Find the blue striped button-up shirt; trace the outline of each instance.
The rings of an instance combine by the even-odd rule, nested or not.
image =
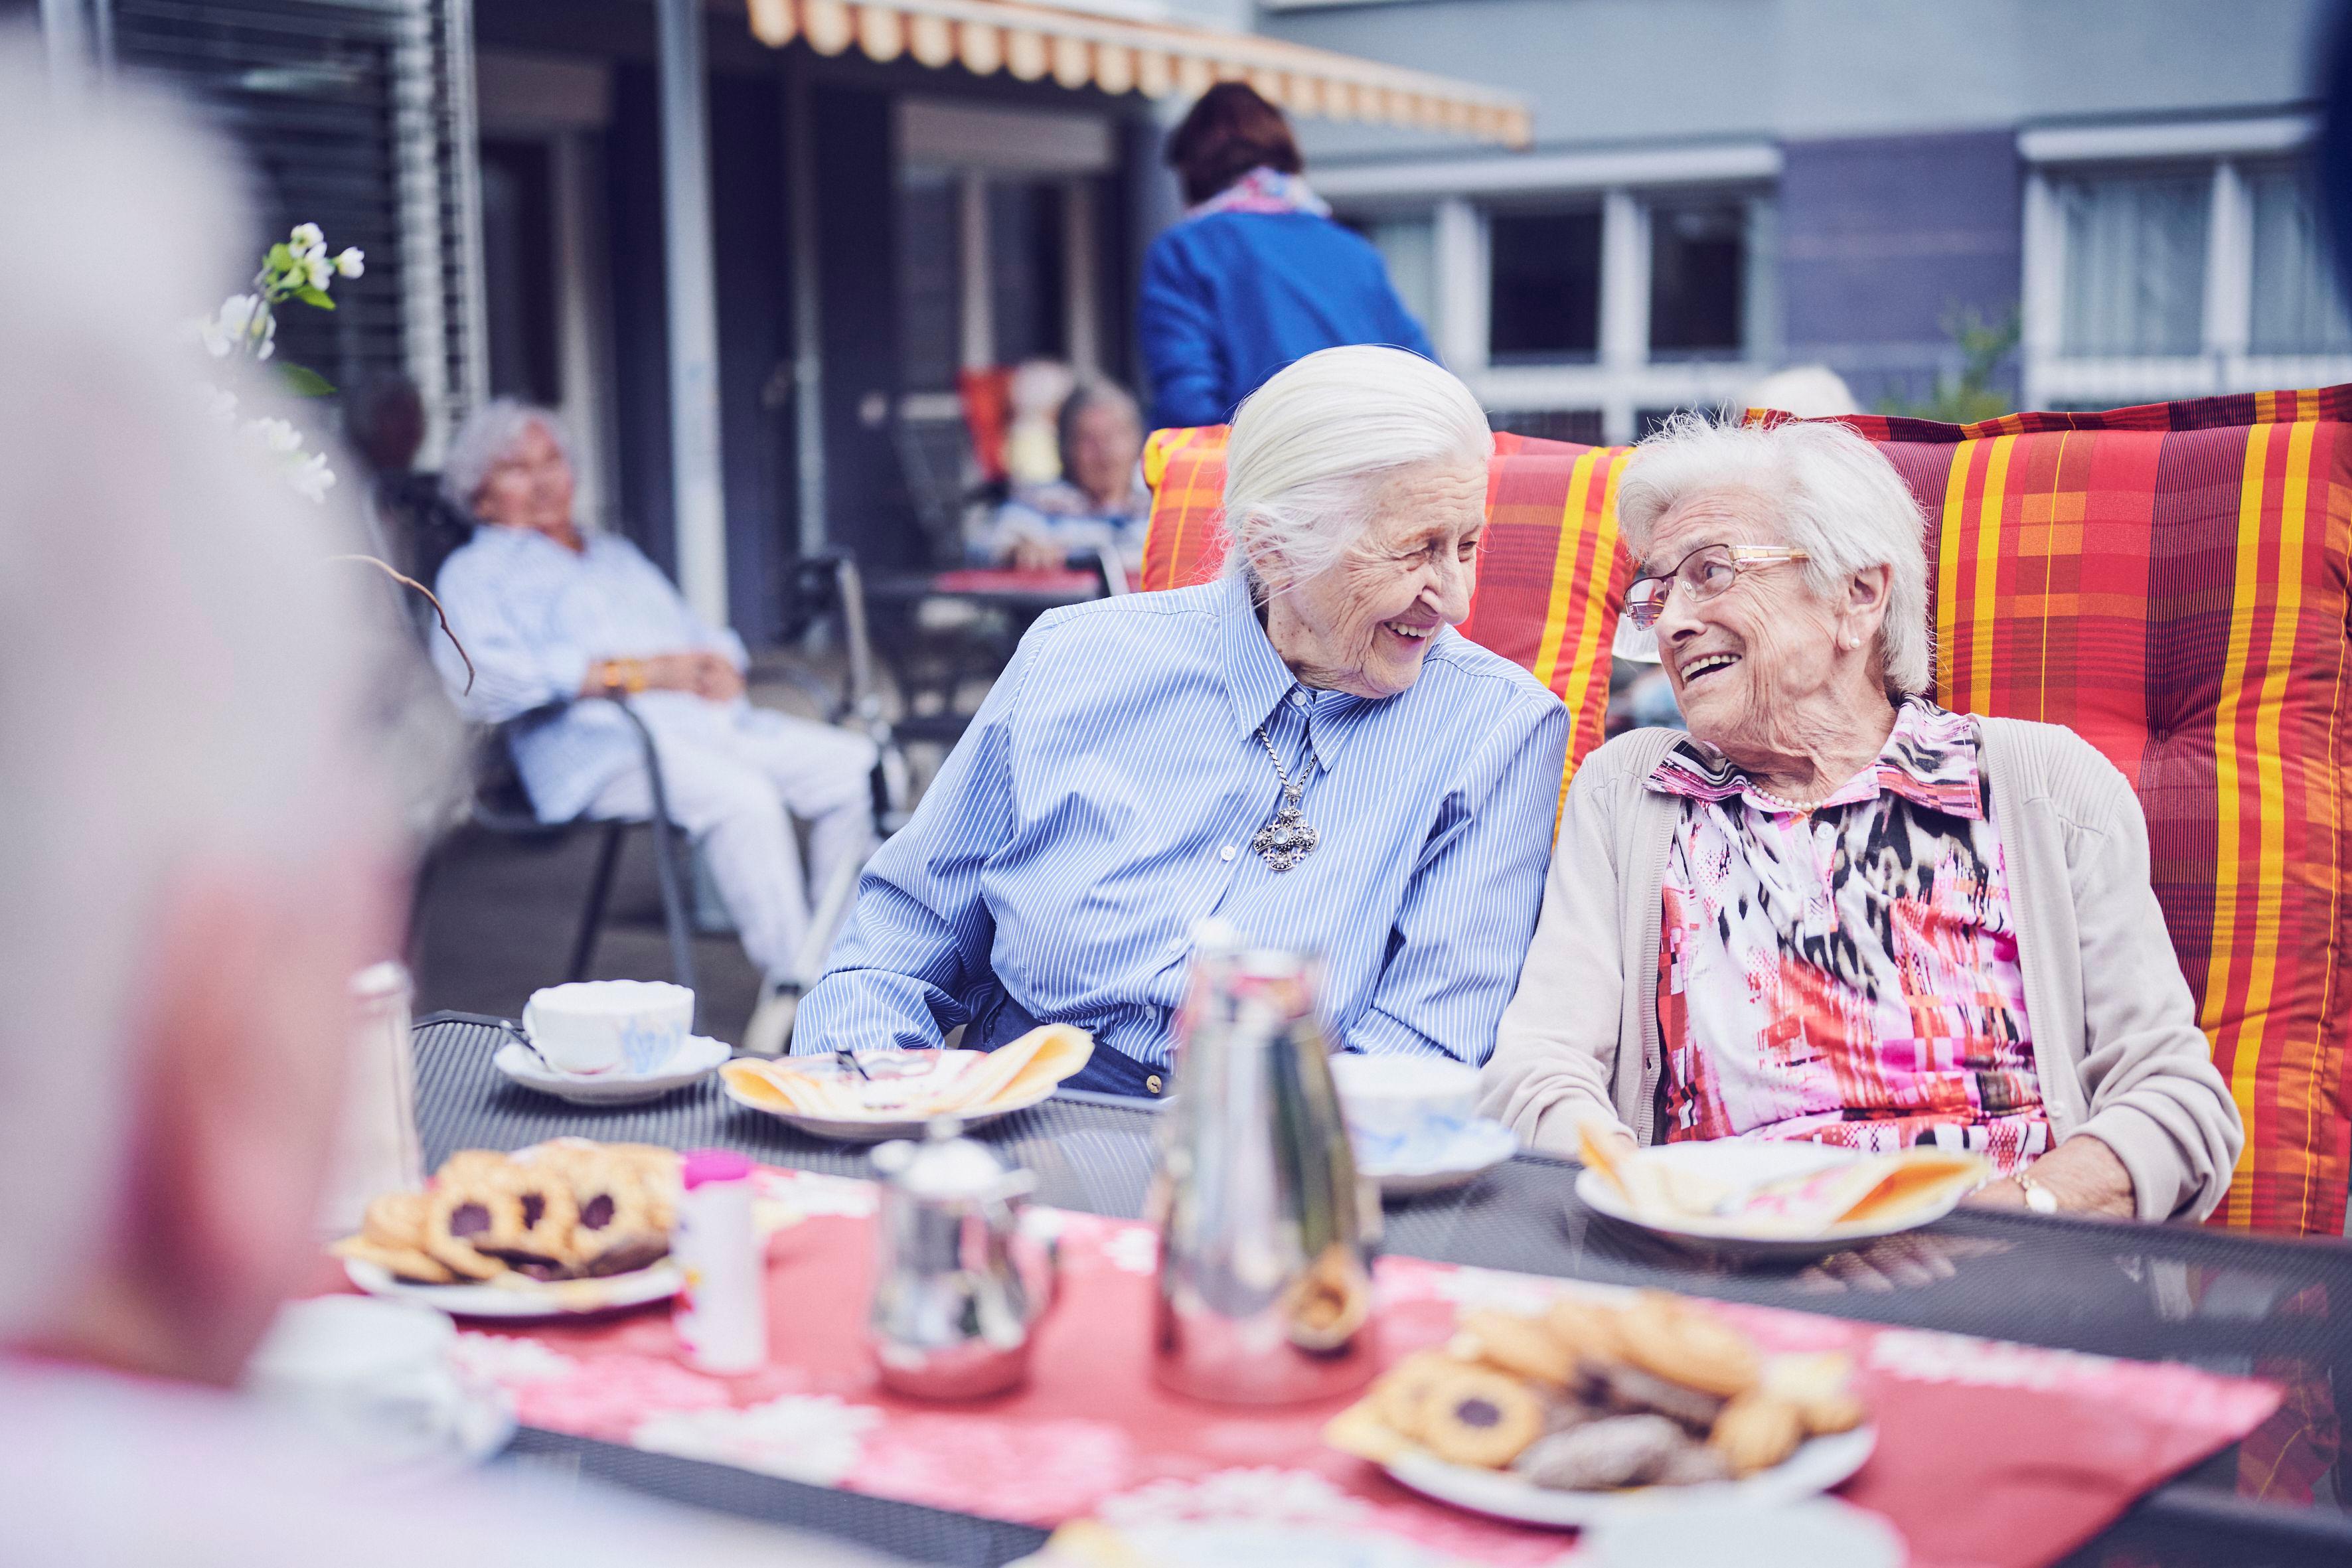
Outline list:
[[[1048,614],[1028,635],[906,828],[873,858],[827,973],[801,1004],[794,1050],[939,1046],[945,1030],[986,1013],[1000,988],[1032,1018],[1087,1027],[1102,1044],[1150,1067],[1170,1062],[1170,1019],[1186,987],[1192,923],[1216,914],[1255,942],[1321,953],[1326,1026],[1351,1050],[1432,1054],[1483,1063],[1528,952],[1549,858],[1568,726],[1565,708],[1523,669],[1444,627],[1432,640],[1419,680],[1402,694],[1378,700],[1300,687],[1270,643],[1238,578],[1211,585],[1093,602]],[[1256,734],[1262,724],[1289,770],[1310,770],[1302,808],[1320,844],[1297,868],[1277,875],[1250,847],[1280,803],[1278,777]]]
[[[627,540],[591,533],[578,554],[535,531],[485,525],[443,565],[436,580],[436,596],[474,666],[473,688],[457,699],[469,720],[499,723],[552,700],[578,696],[592,661],[703,649],[721,653],[742,669],[746,652],[734,632],[702,623],[666,576]],[[540,818],[565,822],[583,812],[610,779],[642,763],[641,744],[623,714],[611,703],[579,702],[552,721],[527,728],[511,742],[516,767]],[[687,692],[663,690],[640,693],[631,702],[657,736],[717,737],[730,726],[731,707]],[[466,685],[465,665],[444,638],[434,638],[434,658],[454,694]]]

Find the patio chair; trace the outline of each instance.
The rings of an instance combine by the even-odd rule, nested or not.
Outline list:
[[[2155,889],[2219,1066],[2245,1117],[2248,1144],[2216,1224],[2301,1234],[2345,1234],[2352,1151],[2352,1086],[2345,1075],[2352,920],[2346,871],[2352,837],[2352,387],[2224,397],[2092,414],[2024,414],[1965,427],[1865,416],[1843,421],[1884,448],[1929,518],[1938,700],[1951,709],[2064,723],[2093,742],[2134,783],[2148,821]],[[1628,567],[1617,547],[1612,494],[1625,452],[1499,437],[1490,486],[1491,544],[1465,634],[1529,668],[1568,702],[1573,722],[1570,773],[1598,740],[1607,692],[1606,626],[1613,626]],[[1171,588],[1214,571],[1223,432],[1160,431],[1145,462],[1157,496],[1143,587]]]
[[[636,828],[650,830],[675,982],[692,990],[697,983],[688,889],[691,886],[690,839],[667,816],[663,772],[648,729],[625,700],[584,698],[546,704],[495,726],[478,726],[472,738],[473,788],[457,828],[471,827],[494,837],[552,846],[584,833],[601,834],[601,842],[572,946],[566,978],[574,982],[587,977],[605,921],[611,890],[625,839]],[[554,718],[576,701],[612,700],[634,729],[648,774],[654,810],[645,818],[617,819],[581,817],[555,824],[539,820],[512,766],[509,743],[518,732]],[[413,889],[408,949],[415,959],[430,889],[448,858],[455,831],[442,834],[423,858]]]

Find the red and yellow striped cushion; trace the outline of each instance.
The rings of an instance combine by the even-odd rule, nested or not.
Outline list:
[[[2352,584],[2352,387],[2198,400],[2093,415],[2016,415],[1967,428],[1872,416],[1845,421],[1882,447],[1937,526],[1931,538],[1938,700],[1957,710],[2064,723],[2092,742],[2135,783],[2149,823],[2155,887],[2216,1057],[2247,1122],[2247,1144],[2219,1220],[2269,1230],[2340,1235],[2345,1226],[2352,1103],[2346,1079],[2345,955],[2352,950],[2352,910],[2345,896],[2352,712],[2347,711],[2347,619]]]
[[[2246,1119],[2249,1140],[2219,1222],[2266,1230],[2341,1234],[2352,1158],[2352,1087],[2345,1074],[2352,910],[2344,881],[2351,837],[2347,614],[2352,612],[2352,386],[2066,415],[2025,414],[1966,427],[1865,416],[1844,421],[1883,448],[1928,514],[1938,700],[1955,710],[2065,723],[2096,745],[2136,785],[2149,824],[2154,886],[2220,1066]],[[1575,722],[1569,771],[1601,739],[1610,642],[1630,568],[1617,546],[1612,497],[1628,452],[1500,437],[1489,492],[1493,531],[1467,635],[1530,668],[1568,703]],[[1223,431],[1161,431],[1146,455],[1157,495],[1143,586],[1167,588],[1214,574]]]
[[[1614,490],[1630,449],[1592,447],[1503,435],[1490,468],[1487,531],[1471,613],[1462,634],[1525,667],[1565,701],[1572,720],[1567,773],[1603,738],[1612,642],[1631,566],[1617,542]],[[1156,496],[1139,586],[1148,591],[1187,585],[1213,577],[1222,563],[1223,539],[1217,520],[1223,486],[1225,428],[1158,431],[1147,445],[1144,468]]]

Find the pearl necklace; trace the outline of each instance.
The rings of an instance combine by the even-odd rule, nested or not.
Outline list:
[[[1745,784],[1748,792],[1773,805],[1796,815],[1806,815],[1818,808],[1821,804],[1819,800],[1809,802],[1795,801],[1764,789],[1750,780]]]

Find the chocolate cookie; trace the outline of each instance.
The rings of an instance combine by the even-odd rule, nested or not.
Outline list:
[[[1543,1438],[1527,1449],[1512,1468],[1535,1484],[1549,1489],[1598,1490],[1640,1485],[1652,1481],[1679,1449],[1695,1446],[1678,1425],[1660,1415],[1632,1415],[1601,1419]]]
[[[1699,1436],[1708,1433],[1727,1403],[1722,1397],[1664,1379],[1626,1363],[1609,1366],[1601,1374],[1604,1402],[1612,1411],[1626,1414],[1651,1413],[1666,1415]]]

